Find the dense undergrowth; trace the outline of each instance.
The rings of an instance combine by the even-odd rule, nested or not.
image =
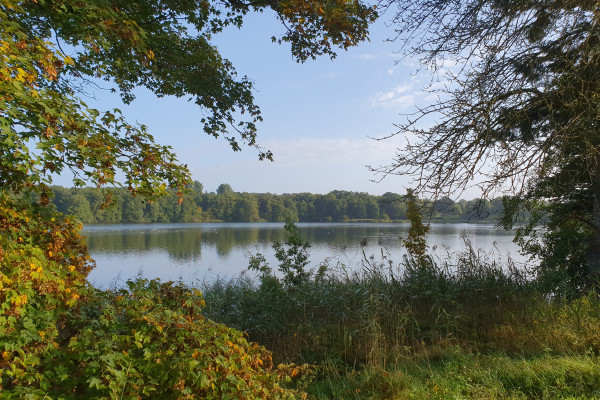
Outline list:
[[[581,354],[600,351],[600,302],[596,294],[589,294],[574,300],[552,298],[540,291],[536,283],[515,267],[505,269],[493,263],[485,264],[471,252],[464,258],[459,258],[453,268],[436,268],[435,264],[417,265],[408,261],[400,271],[384,264],[374,268],[370,263],[360,272],[325,274],[296,286],[286,285],[272,275],[259,277],[258,281],[245,277],[230,281],[217,281],[206,285],[203,289],[207,307],[205,312],[209,317],[248,333],[250,338],[266,345],[281,359],[299,363],[314,363],[326,360],[345,367],[361,365],[384,367],[412,355],[433,352],[437,349],[456,346],[476,352],[500,351],[509,354],[534,354],[569,351]]]
[[[200,292],[184,285],[139,279],[129,282],[126,288],[102,291],[90,286],[85,278],[93,266],[80,231],[80,225],[49,208],[0,196],[0,374],[0,398],[5,399],[133,399],[153,397],[164,399],[262,399],[297,397],[295,392],[281,387],[280,383],[289,379],[289,367],[274,368],[270,352],[255,343],[249,343],[243,333],[214,322],[203,315],[204,301]]]
[[[509,262],[500,264],[469,248],[446,262],[435,262],[427,256],[405,258],[399,265],[394,263],[382,252],[381,258],[365,257],[362,270],[349,271],[341,267],[309,272],[302,263],[298,269],[275,274],[259,255],[251,258],[251,267],[259,272],[255,279],[246,274],[234,280],[205,283],[202,289],[208,306],[204,311],[209,318],[246,332],[250,338],[272,350],[277,362],[301,364],[299,386],[317,398],[440,398],[600,398],[600,298],[594,292],[568,298],[548,290],[534,275]],[[280,262],[289,263],[308,249],[299,242],[287,241],[288,252],[277,257]]]

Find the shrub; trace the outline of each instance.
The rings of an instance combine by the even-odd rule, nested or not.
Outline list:
[[[128,288],[104,291],[93,289],[85,279],[93,266],[78,224],[50,209],[2,196],[0,200],[0,286],[0,388],[3,398],[90,398],[117,399],[156,396],[161,399],[294,398],[297,393],[280,387],[279,382],[288,378],[285,367],[274,371],[270,353],[257,344],[248,343],[241,332],[211,321],[202,315],[204,303],[200,292],[178,284],[140,279],[128,282]]]
[[[89,290],[85,279],[93,265],[79,231],[79,224],[47,208],[12,199],[0,193],[0,301],[0,352],[2,356],[0,367],[0,388],[10,389],[21,387],[34,392],[36,387],[43,392],[48,388],[48,375],[41,364],[43,358],[58,351],[68,332],[68,315],[71,309],[77,308],[80,298],[86,296]]]
[[[163,283],[139,279],[128,282],[128,289],[99,292],[85,307],[86,311],[79,316],[76,324],[82,328],[69,342],[69,355],[79,367],[80,379],[65,381],[80,396],[110,398],[134,398],[139,395],[163,398],[215,399],[294,398],[294,393],[278,386],[282,376],[274,371],[270,353],[257,344],[249,344],[241,332],[209,320],[201,314],[204,303],[200,292],[172,282]]]

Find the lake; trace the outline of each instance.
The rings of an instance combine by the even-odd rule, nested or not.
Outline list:
[[[92,271],[89,277],[90,282],[97,287],[104,288],[122,285],[127,279],[140,275],[149,278],[159,278],[164,281],[180,279],[189,284],[207,280],[235,278],[247,268],[249,256],[258,252],[263,253],[273,270],[278,269],[272,245],[275,240],[286,240],[282,223],[199,223],[195,224],[161,224],[101,225],[85,226],[83,231],[87,238],[90,253],[97,263],[97,268]],[[408,223],[389,224],[367,223],[298,223],[300,235],[311,243],[309,268],[316,268],[324,262],[331,266],[360,267],[364,256],[375,255],[378,260],[382,251],[389,255],[397,266],[405,252],[399,242],[398,237],[406,237],[409,227]],[[465,250],[465,240],[470,242],[475,249],[480,249],[503,262],[509,257],[518,262],[525,261],[518,251],[518,246],[512,242],[513,233],[499,229],[490,224],[437,224],[433,223],[428,238],[428,243],[434,256],[443,259],[454,252]]]

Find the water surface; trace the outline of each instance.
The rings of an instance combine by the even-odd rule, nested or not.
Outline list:
[[[234,278],[247,268],[249,255],[259,252],[265,256],[273,269],[277,266],[271,244],[276,240],[286,240],[282,223],[218,223],[170,224],[97,225],[83,227],[91,254],[98,264],[88,278],[97,287],[108,287],[121,284],[126,280],[140,274],[148,278],[159,278],[163,280],[181,280],[192,285],[203,280],[212,280],[217,277]],[[331,265],[343,265],[349,268],[358,268],[365,256],[375,255],[378,260],[382,251],[398,264],[405,252],[397,238],[407,236],[409,224],[345,223],[298,223],[301,237],[311,242],[309,267],[315,268],[325,262]],[[465,249],[465,240],[470,242],[474,248],[490,253],[496,258],[504,260],[509,256],[518,261],[522,261],[518,248],[512,241],[513,233],[501,230],[490,224],[432,224],[428,239],[428,243],[435,257],[442,259],[448,255]]]

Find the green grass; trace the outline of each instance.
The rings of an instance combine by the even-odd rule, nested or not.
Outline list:
[[[307,392],[315,399],[595,399],[600,398],[600,363],[596,356],[561,356],[545,355],[537,357],[511,357],[504,355],[477,355],[467,354],[458,348],[444,357],[434,361],[427,359],[410,359],[386,369],[370,368],[343,373],[331,370],[322,372],[319,378],[306,385]]]
[[[253,279],[245,277],[230,281],[218,281],[202,288],[207,305],[205,312],[209,318],[246,332],[250,338],[272,350],[275,362],[291,362],[304,366],[295,385],[317,399],[576,399],[600,398],[600,298],[594,292],[571,300],[550,298],[537,282],[517,268],[499,265],[469,250],[449,263],[438,265],[429,260],[407,260],[398,268],[384,256],[379,260],[366,258],[361,272],[349,272],[343,269],[313,277],[300,285],[290,286],[269,274]]]

